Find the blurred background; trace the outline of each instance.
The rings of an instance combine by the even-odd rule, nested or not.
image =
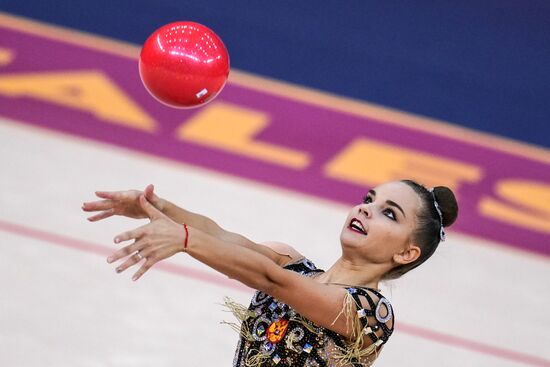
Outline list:
[[[405,278],[383,285],[396,310],[397,330],[375,366],[550,366],[550,317],[550,263],[550,3],[542,1],[482,1],[440,2],[427,1],[271,2],[221,1],[30,1],[0,3],[0,234],[0,364],[18,366],[133,366],[230,365],[237,336],[218,322],[229,317],[219,304],[226,295],[247,304],[251,291],[184,257],[171,259],[134,284],[128,274],[117,275],[103,260],[112,250],[111,238],[138,223],[118,218],[91,225],[80,210],[81,202],[92,200],[94,190],[140,189],[153,182],[159,194],[193,211],[209,215],[221,225],[257,241],[278,240],[291,244],[324,269],[339,255],[338,235],[348,210],[371,187],[388,180],[410,177],[429,185],[445,184],[456,190],[462,216],[432,260]],[[162,106],[147,94],[137,74],[137,58],[143,41],[158,27],[181,19],[205,24],[220,36],[229,50],[232,70],[228,84],[215,101],[195,110],[177,110]],[[237,142],[231,132],[247,121],[255,130]]]
[[[77,1],[68,2],[38,1],[6,1],[2,6],[3,11],[141,45],[153,30],[175,20],[192,20],[207,25],[221,35],[229,50],[233,67],[257,74],[438,119],[546,147],[550,147],[549,108],[546,102],[550,97],[549,83],[550,35],[548,28],[550,7],[546,1],[464,1],[460,2],[406,1],[327,1],[322,4],[311,1],[285,1],[255,3],[247,1],[158,1],[153,4],[143,1]]]

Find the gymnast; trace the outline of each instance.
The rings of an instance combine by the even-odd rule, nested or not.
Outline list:
[[[312,261],[287,244],[275,242],[256,243],[238,234],[227,231],[206,216],[193,213],[157,196],[151,184],[143,191],[135,190],[95,193],[100,200],[84,203],[82,209],[93,214],[88,220],[97,221],[116,215],[134,218],[148,218],[150,223],[115,236],[114,242],[126,245],[107,258],[108,263],[122,260],[116,271],[120,273],[133,266],[138,268],[132,279],[137,280],[156,263],[180,253],[190,256],[215,270],[256,290],[248,308],[226,298],[226,304],[238,319],[239,338],[233,363],[234,367],[296,366],[301,367],[355,367],[371,365],[393,332],[394,314],[391,304],[379,291],[380,281],[398,278],[426,261],[445,238],[444,228],[456,221],[458,207],[454,194],[449,188],[440,186],[429,189],[411,180],[401,180],[382,184],[368,191],[363,200],[349,211],[340,235],[341,255],[327,271],[319,270]]]

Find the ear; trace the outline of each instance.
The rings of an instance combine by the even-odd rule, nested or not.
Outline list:
[[[399,253],[394,254],[393,257],[394,262],[398,264],[403,265],[408,264],[413,262],[419,258],[421,253],[421,249],[416,245],[414,243],[410,243],[404,250]]]

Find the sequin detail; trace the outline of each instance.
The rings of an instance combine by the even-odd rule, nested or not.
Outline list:
[[[269,355],[273,353],[276,350],[275,345],[268,341],[267,341],[262,345],[261,349],[262,347],[261,351],[265,354]]]
[[[385,298],[381,298],[378,303],[375,310],[375,316],[378,322],[382,323],[386,323],[388,321],[393,317],[393,313],[391,305],[387,299]],[[385,306],[387,313],[385,317],[384,318],[381,314],[381,306]]]
[[[252,329],[252,336],[254,340],[258,341],[262,341],[266,340],[267,336],[265,332],[271,323],[271,322],[268,318],[264,317],[257,318]]]
[[[359,287],[348,287],[343,308],[341,313],[348,319],[353,319],[357,325],[350,325],[355,332],[351,342],[330,330],[319,326],[303,317],[287,305],[262,292],[255,293],[248,309],[226,299],[226,304],[240,321],[240,332],[241,338],[238,344],[233,364],[234,367],[359,367],[370,366],[375,358],[380,346],[387,341],[393,330],[385,324],[377,324],[378,319],[381,318],[380,307],[371,299],[371,295],[375,295],[375,300],[384,299],[383,306],[388,310],[383,319],[391,320],[393,326],[393,314],[390,303],[373,289],[368,291]],[[287,269],[308,277],[323,271],[317,269],[313,263],[306,259],[284,266]],[[363,349],[363,338],[373,340]],[[362,304],[366,298],[369,303]]]
[[[253,297],[251,301],[251,304],[254,306],[258,306],[272,299],[270,296],[260,291],[257,291]]]

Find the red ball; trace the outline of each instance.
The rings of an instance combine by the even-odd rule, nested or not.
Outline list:
[[[140,53],[139,66],[139,71],[142,82],[151,95],[161,102],[172,107],[183,108],[190,108],[202,105],[213,99],[224,87],[229,73],[229,56],[226,48],[220,38],[210,29],[203,25],[192,22],[183,21],[167,24],[158,29],[146,40]]]

